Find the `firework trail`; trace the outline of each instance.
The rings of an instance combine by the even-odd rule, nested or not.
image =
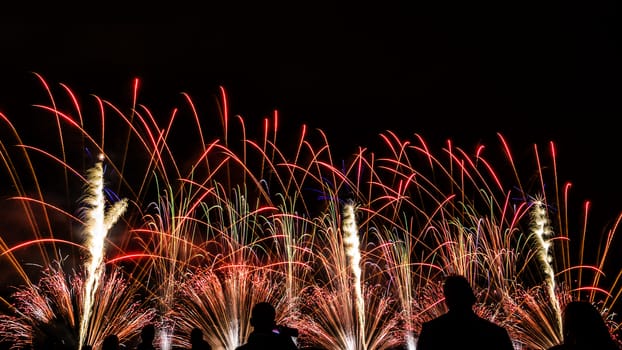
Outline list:
[[[98,288],[104,269],[105,242],[108,231],[124,212],[127,206],[127,202],[124,199],[113,204],[110,210],[106,214],[106,200],[104,194],[103,166],[101,161],[95,164],[95,166],[88,171],[87,176],[88,181],[84,199],[85,229],[86,240],[85,244],[88,249],[89,256],[85,262],[86,270],[86,278],[84,291],[83,312],[81,319],[79,331],[80,336],[79,340],[80,347],[84,344],[91,315],[95,294]]]
[[[543,271],[545,275],[545,281],[550,301],[557,315],[558,326],[560,338],[562,333],[562,320],[561,311],[558,298],[556,294],[555,272],[551,264],[553,259],[550,253],[551,242],[550,239],[553,234],[550,227],[545,204],[542,200],[536,200],[533,204],[530,215],[532,220],[532,235],[536,237],[539,249],[539,259],[543,266]]]
[[[365,344],[365,321],[364,302],[361,284],[361,271],[360,262],[361,262],[358,231],[355,215],[355,210],[353,204],[347,204],[344,208],[343,228],[344,234],[344,244],[346,247],[346,253],[350,260],[350,265],[354,278],[354,283],[356,302],[356,308],[358,316],[359,334],[360,344]]]

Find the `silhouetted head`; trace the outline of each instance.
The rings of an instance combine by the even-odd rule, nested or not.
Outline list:
[[[155,326],[152,324],[146,324],[141,330],[141,338],[143,342],[149,343],[153,342],[153,341],[155,337]]]
[[[250,322],[254,329],[262,331],[271,331],[276,325],[275,321],[276,313],[275,309],[270,303],[266,302],[261,302],[256,304],[253,308],[251,312],[251,317]]]
[[[445,278],[443,285],[443,291],[445,298],[445,303],[450,310],[455,309],[471,308],[475,302],[476,299],[471,286],[467,279],[463,276],[459,275],[451,275]]]
[[[203,333],[201,329],[197,327],[196,327],[191,330],[190,337],[191,344],[197,344],[203,340]]]
[[[117,335],[115,334],[110,334],[104,338],[101,349],[104,350],[118,350],[119,348],[119,339]]]
[[[563,321],[564,343],[576,345],[586,345],[591,344],[595,346],[605,344],[611,340],[610,333],[602,316],[598,310],[588,301],[573,301],[568,303],[564,309],[563,316]]]

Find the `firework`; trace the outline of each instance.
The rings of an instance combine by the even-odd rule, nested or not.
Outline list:
[[[98,348],[107,334],[117,334],[121,340],[130,342],[136,332],[156,316],[156,310],[143,303],[133,291],[133,287],[123,277],[122,272],[117,268],[100,276],[100,283],[93,296],[93,304],[84,303],[86,292],[85,283],[88,279],[82,274],[64,272],[61,262],[53,262],[44,272],[37,285],[18,287],[11,297],[14,301],[12,313],[0,315],[1,323],[0,336],[11,343],[16,348],[29,348],[54,344],[64,349],[77,349],[82,344],[88,344]],[[83,331],[82,319],[85,315],[90,315]],[[83,310],[86,305],[93,309],[87,313]]]
[[[88,184],[84,201],[86,205],[83,209],[86,216],[86,246],[88,247],[89,257],[86,262],[86,279],[84,289],[84,297],[80,327],[80,342],[77,344],[85,344],[86,335],[95,294],[97,290],[104,271],[103,257],[105,253],[105,238],[112,225],[116,222],[127,206],[124,200],[114,203],[108,213],[105,212],[106,201],[103,192],[104,184],[102,164],[99,161],[94,168],[90,169],[88,176]]]
[[[231,349],[244,342],[251,330],[248,318],[253,303],[266,300],[276,305],[278,322],[299,329],[299,345],[344,350],[374,350],[402,346],[413,349],[422,323],[446,311],[439,285],[446,273],[465,274],[477,293],[476,313],[508,328],[517,349],[542,349],[561,341],[560,311],[569,300],[587,299],[597,304],[615,334],[619,331],[616,319],[620,293],[620,270],[607,259],[618,225],[611,227],[603,244],[595,253],[585,249],[588,204],[581,220],[570,220],[569,185],[559,183],[553,143],[546,153],[534,146],[532,168],[526,160],[516,161],[505,138],[499,134],[500,154],[486,155],[482,146],[471,153],[449,141],[438,151],[431,148],[419,134],[403,139],[391,130],[381,135],[381,150],[358,149],[345,161],[333,157],[331,145],[321,130],[311,135],[303,125],[297,142],[279,146],[278,113],[264,120],[263,128],[247,127],[242,116],[231,117],[224,89],[218,92],[219,123],[209,123],[188,93],[170,113],[161,115],[141,104],[137,81],[130,106],[120,106],[96,96],[94,110],[87,110],[79,96],[62,84],[60,94],[39,77],[48,93],[49,101],[37,105],[39,124],[49,126],[53,140],[39,140],[3,114],[0,153],[5,212],[20,212],[20,225],[5,227],[0,239],[0,261],[18,292],[2,298],[5,309],[0,334],[18,348],[32,342],[37,327],[54,319],[66,320],[76,343],[98,344],[106,333],[118,332],[127,345],[135,341],[140,324],[155,321],[159,329],[158,341],[162,350],[186,345],[190,329],[199,326],[214,349]],[[127,288],[114,300],[133,323],[125,328],[108,329],[105,314],[113,310],[98,308],[98,295],[111,293],[110,283],[96,284],[90,275],[113,279],[118,273]],[[96,193],[100,232],[96,246],[82,243],[76,228],[93,227],[91,219],[78,215],[84,187],[92,183],[93,165],[98,173]],[[50,279],[30,266],[51,266],[62,259],[65,268],[84,271],[72,278],[80,290]],[[82,269],[85,259],[94,257],[101,252],[88,271]],[[118,212],[108,211],[116,203],[128,203]],[[62,308],[46,305],[50,294]],[[541,166],[547,156],[552,166]],[[75,308],[74,299],[86,304]],[[56,269],[52,276],[66,276]],[[91,154],[103,155],[94,161]],[[93,317],[87,314],[92,303]]]

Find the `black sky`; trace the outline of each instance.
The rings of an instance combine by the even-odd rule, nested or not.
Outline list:
[[[365,145],[389,128],[407,138],[417,132],[430,141],[454,140],[465,147],[495,140],[497,131],[509,137],[513,148],[529,151],[534,141],[543,144],[551,140],[558,144],[564,179],[572,180],[579,195],[595,200],[594,209],[610,219],[622,209],[619,175],[620,60],[617,10],[614,0],[598,0],[586,2],[510,1],[470,2],[466,1],[376,2],[356,5],[318,1],[283,4],[265,3],[243,4],[237,3],[192,5],[170,2],[160,7],[102,2],[79,8],[53,4],[0,12],[0,112],[21,113],[21,108],[40,101],[32,96],[42,90],[30,72],[38,72],[54,83],[65,83],[82,94],[93,93],[116,102],[128,96],[133,77],[142,78],[142,102],[169,110],[180,92],[189,92],[194,98],[210,98],[221,85],[228,91],[233,114],[241,114],[249,124],[279,110],[284,123],[297,129],[303,124],[326,131],[335,147],[347,147],[347,152],[355,150],[354,145]]]

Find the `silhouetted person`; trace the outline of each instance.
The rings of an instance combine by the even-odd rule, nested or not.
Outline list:
[[[567,304],[563,312],[563,343],[550,348],[550,350],[619,350],[619,346],[615,342],[611,336],[605,322],[600,313],[590,302],[584,301],[572,301]]]
[[[274,307],[269,302],[259,302],[252,308],[250,323],[253,329],[248,338],[247,343],[236,348],[236,350],[294,350],[298,348],[292,339],[292,336],[297,336],[297,330],[286,327],[278,327],[275,320],[276,314]]]
[[[514,350],[513,345],[507,331],[502,327],[476,315],[473,309],[476,299],[468,280],[462,276],[453,275],[446,278],[443,285],[443,291],[448,312],[423,324],[417,344],[417,350],[442,350],[447,349],[476,350]]]
[[[141,330],[141,335],[140,333],[141,340],[136,349],[139,350],[155,350],[153,343],[155,336],[156,330],[154,324],[146,324]]]
[[[102,345],[101,350],[119,350],[120,348],[120,344],[118,336],[115,334],[110,334],[105,337],[102,343]]]
[[[196,327],[191,330],[190,337],[191,349],[194,350],[212,350],[211,346],[208,342],[203,339],[203,333],[201,329],[197,327]]]

